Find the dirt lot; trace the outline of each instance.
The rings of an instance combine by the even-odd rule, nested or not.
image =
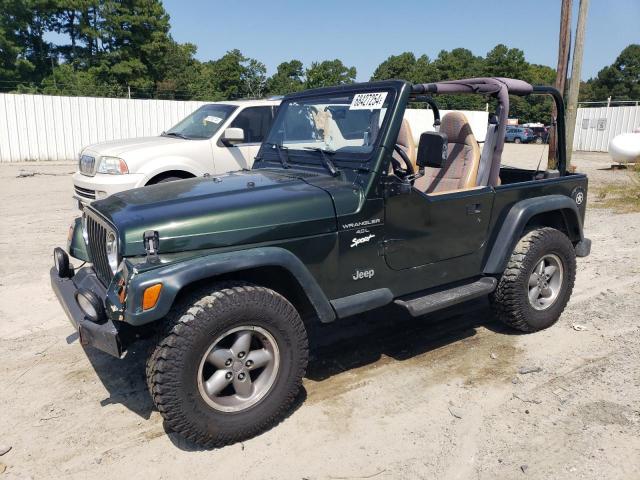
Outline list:
[[[48,285],[52,248],[65,242],[68,224],[75,213],[70,197],[72,164],[0,165],[0,429],[0,444],[13,448],[0,458],[0,478],[118,478],[135,472],[144,478],[185,478],[304,479],[408,478],[479,479],[640,479],[640,213],[615,215],[605,210],[589,208],[585,230],[593,242],[592,256],[580,260],[574,296],[558,324],[545,332],[521,336],[494,323],[483,301],[428,318],[415,321],[391,309],[325,327],[314,333],[312,364],[296,409],[282,424],[255,439],[218,450],[202,450],[165,431],[160,415],[153,408],[143,382],[144,344],[121,362],[95,351],[83,351]],[[606,155],[576,155],[573,163],[591,176],[591,189],[604,182],[625,181],[625,172],[606,170],[610,163]],[[540,147],[508,145],[508,152],[520,157],[520,165],[536,165]],[[33,177],[15,178],[21,169],[42,173]],[[520,367],[541,367],[538,373],[518,374]]]

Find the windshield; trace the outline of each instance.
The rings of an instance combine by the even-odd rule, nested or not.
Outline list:
[[[176,125],[164,133],[164,135],[173,136],[190,139],[206,139],[210,138],[218,131],[225,121],[237,107],[232,105],[220,104],[211,104],[200,107]]]
[[[301,151],[309,152],[319,148],[326,152],[349,153],[348,157],[360,160],[372,152],[380,130],[386,118],[393,98],[391,91],[333,93],[316,97],[291,99],[282,103],[275,122],[265,143],[282,147],[290,152]]]

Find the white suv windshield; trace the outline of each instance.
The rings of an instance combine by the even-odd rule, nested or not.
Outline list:
[[[379,130],[386,118],[393,95],[388,91],[383,90],[370,92],[352,92],[340,94],[335,93],[308,98],[298,98],[283,102],[280,107],[276,122],[271,129],[266,142],[292,150],[320,149],[337,153],[366,154],[371,152],[377,139]]]
[[[164,133],[165,136],[175,136],[180,138],[193,139],[206,139],[210,138],[218,131],[225,121],[237,107],[232,105],[220,104],[211,104],[200,107],[176,125]]]

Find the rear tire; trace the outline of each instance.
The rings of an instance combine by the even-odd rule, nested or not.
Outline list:
[[[541,144],[543,143],[543,139],[540,137],[536,137],[535,139],[535,143],[537,144]]]
[[[515,138],[514,139],[514,143],[519,144],[521,143],[521,139],[517,137]]]
[[[193,292],[169,313],[165,331],[148,360],[147,369],[148,386],[155,405],[169,427],[187,439],[207,448],[218,447],[248,439],[271,428],[285,417],[301,386],[308,359],[308,344],[306,330],[296,310],[284,297],[269,289],[249,284],[233,283]],[[266,349],[261,342],[270,345],[269,351],[278,361],[258,367],[261,360],[256,354],[264,356]],[[242,335],[249,335],[248,343],[233,354],[234,347],[242,342]],[[219,381],[213,378],[220,378],[225,386],[220,390],[210,386]],[[241,392],[237,385],[241,386],[248,380],[249,390]],[[216,358],[221,351],[224,358]]]
[[[575,250],[571,242],[565,234],[553,228],[543,227],[529,232],[520,239],[515,248],[494,292],[490,296],[491,305],[497,317],[504,323],[523,332],[533,332],[547,328],[557,321],[564,309],[571,295],[575,280],[576,264]]]

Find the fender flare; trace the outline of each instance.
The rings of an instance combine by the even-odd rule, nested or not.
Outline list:
[[[289,251],[279,247],[261,247],[246,250],[206,255],[133,274],[130,279],[128,287],[129,295],[126,301],[124,320],[128,323],[135,326],[146,324],[164,317],[169,311],[179,291],[192,283],[224,274],[261,267],[281,267],[288,271],[296,280],[304,291],[322,323],[334,321],[336,316],[332,307],[318,283],[298,257]],[[148,287],[161,282],[163,286],[157,305],[146,312],[141,309],[143,292]]]
[[[506,267],[509,257],[520,239],[529,220],[537,214],[555,211],[563,212],[566,221],[575,221],[579,231],[580,240],[584,240],[582,219],[575,201],[570,197],[556,194],[522,200],[514,204],[507,214],[500,230],[494,241],[483,270],[485,274],[501,274]]]

